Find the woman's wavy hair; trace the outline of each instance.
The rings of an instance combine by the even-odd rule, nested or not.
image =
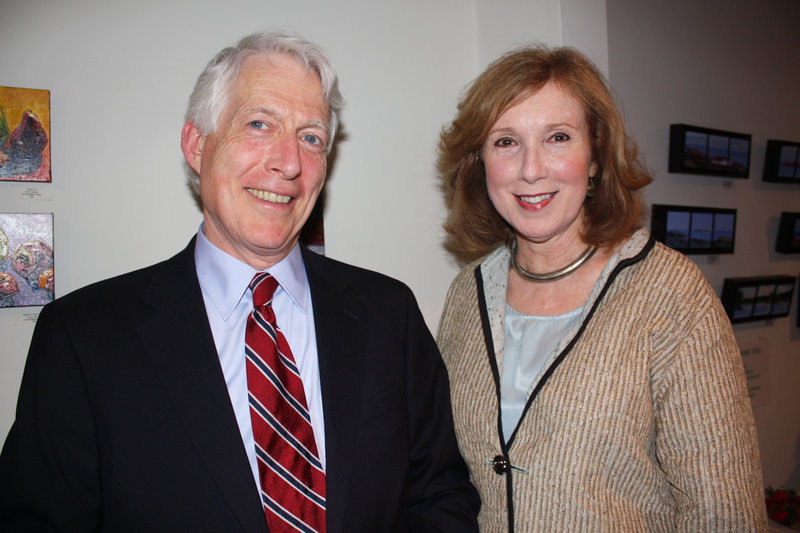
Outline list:
[[[599,246],[612,245],[626,238],[642,225],[643,209],[639,190],[652,181],[652,174],[639,159],[637,146],[628,136],[621,116],[603,76],[594,64],[580,52],[569,47],[554,48],[531,46],[508,52],[493,63],[467,87],[466,92],[458,105],[455,119],[440,134],[438,167],[449,213],[443,226],[448,234],[447,249],[463,261],[474,259],[513,239],[514,231],[498,213],[489,199],[484,166],[478,154],[491,128],[505,111],[536,92],[549,82],[555,82],[580,102],[584,110],[591,141],[592,159],[597,166],[595,177],[596,194],[585,201],[585,226],[582,238],[588,244]]]

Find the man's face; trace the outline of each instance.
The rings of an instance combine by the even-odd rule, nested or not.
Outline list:
[[[188,162],[199,173],[206,237],[219,248],[255,268],[262,270],[282,260],[297,242],[302,227],[310,214],[323,186],[326,173],[328,143],[332,141],[329,135],[329,109],[322,95],[321,84],[317,74],[286,55],[252,56],[244,61],[227,106],[219,119],[216,132],[203,138],[190,122],[183,127],[182,146]]]

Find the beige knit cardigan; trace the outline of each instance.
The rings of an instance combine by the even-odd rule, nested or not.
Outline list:
[[[696,266],[684,256],[650,239],[646,230],[639,230],[609,262],[583,309],[581,318],[551,355],[531,389],[533,397],[506,455],[511,464],[515,531],[609,531],[767,531],[757,439],[741,358],[728,320],[714,292]],[[508,532],[507,475],[495,473],[490,462],[506,448],[499,431],[498,390],[503,361],[503,322],[509,251],[504,247],[466,267],[451,284],[436,338],[449,372],[456,430],[460,446],[483,502],[479,521],[482,532]],[[494,378],[491,359],[497,360]],[[492,345],[487,347],[485,331]]]

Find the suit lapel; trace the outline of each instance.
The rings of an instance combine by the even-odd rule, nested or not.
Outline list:
[[[143,294],[144,301],[157,309],[152,319],[139,328],[141,339],[182,426],[234,514],[238,519],[244,531],[266,531],[266,522],[249,466],[212,337],[194,264],[194,240],[186,249],[162,265]]]
[[[348,296],[347,283],[333,273],[325,258],[303,249],[303,255],[311,292],[314,314],[326,436],[327,532],[334,533],[342,531],[348,493],[355,462],[354,452],[361,404],[366,337],[364,329],[363,310]]]

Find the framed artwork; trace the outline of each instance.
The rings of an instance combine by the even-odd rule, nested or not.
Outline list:
[[[13,181],[51,182],[50,154],[50,102],[48,90],[30,89],[0,86],[0,180]]]
[[[671,124],[670,129],[669,156],[668,172],[675,173],[701,174],[745,179],[749,177],[751,136],[747,134],[681,124]]]
[[[651,230],[653,237],[670,247],[685,254],[734,254],[737,210],[731,209],[654,204],[652,207]]]
[[[53,218],[52,214],[6,213],[0,213],[0,307],[17,307],[43,305],[53,300],[54,296]]]
[[[781,215],[775,249],[778,252],[787,254],[800,253],[800,213],[786,212],[782,212]]]
[[[791,183],[800,184],[800,143],[794,142],[774,140],[768,140],[767,145],[764,164],[763,181],[768,182]]]
[[[780,275],[778,276],[769,276],[734,278],[726,278],[724,281],[721,300],[726,312],[732,323],[746,322],[788,316],[790,308],[795,282],[794,276]]]

